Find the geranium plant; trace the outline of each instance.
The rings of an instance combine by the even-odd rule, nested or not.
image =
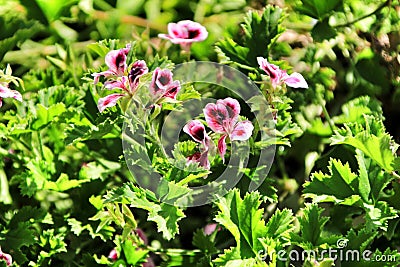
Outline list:
[[[398,1],[325,1],[309,0],[285,1],[270,5],[255,1],[157,1],[11,1],[2,2],[0,49],[0,266],[364,266],[398,266],[400,262],[400,176],[398,111],[399,89],[398,34],[400,25]]]

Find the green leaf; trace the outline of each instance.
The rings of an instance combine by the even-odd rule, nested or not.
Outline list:
[[[72,4],[78,2],[77,0],[35,0],[38,5],[42,10],[49,22],[53,21],[59,18],[61,14],[62,9],[63,9]]]
[[[193,236],[193,245],[197,247],[203,251],[207,254],[214,254],[218,252],[218,251],[215,246],[215,243],[212,237],[212,235],[205,235],[203,229],[197,229]]]
[[[319,42],[323,42],[324,40],[328,40],[333,38],[336,37],[337,34],[335,29],[329,25],[329,19],[324,19],[324,20],[317,23],[313,28],[311,32],[311,34],[313,38],[314,41]]]
[[[393,171],[393,164],[395,157],[395,151],[397,150],[398,146],[392,139],[390,135],[385,132],[385,128],[382,121],[373,116],[365,115],[364,118],[364,125],[357,123],[346,123],[343,128],[335,131],[335,135],[331,138],[332,145],[343,144],[349,145],[361,150],[366,155],[372,159],[387,172]]]
[[[329,15],[331,11],[335,10],[335,9],[341,5],[343,1],[341,0],[332,0],[328,1],[322,0],[301,0],[302,4],[297,6],[296,9],[298,11],[313,18],[321,20]]]
[[[37,21],[33,21],[33,20],[25,22],[26,21],[16,20],[14,19],[10,21],[7,21],[6,25],[1,25],[4,32],[6,26],[10,31],[10,35],[0,41],[0,60],[1,62],[8,51],[12,51],[15,46],[24,42],[24,41],[29,39],[42,30],[43,30],[43,26]]]
[[[311,181],[305,183],[304,188],[305,197],[311,197],[315,199],[315,201],[322,201],[322,196],[332,196],[332,198],[325,198],[325,201],[333,201],[339,203],[347,198],[349,198],[353,195],[357,195],[358,193],[357,187],[358,185],[357,175],[351,172],[351,170],[348,164],[343,165],[340,161],[335,159],[331,159],[328,167],[330,171],[330,175],[320,172],[312,174]]]
[[[140,263],[144,262],[149,252],[148,250],[139,249],[133,244],[131,240],[127,240],[122,244],[122,248],[124,252],[127,262],[127,263],[131,264],[135,266]]]
[[[378,234],[378,232],[374,231],[370,231],[366,228],[365,227],[363,228],[357,232],[356,230],[352,229],[349,230],[346,236],[346,240],[348,241],[345,248],[347,250],[351,250],[356,249],[360,251],[363,251],[368,248]]]
[[[45,126],[54,121],[57,116],[59,116],[65,112],[66,112],[66,108],[64,104],[65,103],[57,103],[47,108],[41,104],[37,104],[36,114],[36,118],[33,122],[32,127],[34,130],[38,130],[45,127]]]
[[[316,204],[308,204],[303,210],[303,215],[298,218],[300,226],[300,233],[298,234],[291,233],[291,238],[292,244],[296,244],[305,249],[312,249],[320,246],[326,244],[326,240],[322,237],[323,229],[324,225],[329,221],[329,217],[322,216],[323,208],[319,208]]]
[[[254,11],[249,11],[245,17],[245,21],[241,26],[245,34],[242,42],[240,43],[228,38],[217,43],[217,52],[226,60],[235,62],[239,66],[248,69],[258,65],[256,59],[258,56],[269,57],[269,53],[271,48],[279,36],[284,30],[281,24],[284,17],[282,8],[269,5],[261,13]]]
[[[383,119],[383,113],[381,105],[377,100],[368,96],[362,96],[351,100],[342,105],[341,110],[342,108],[342,114],[339,115],[332,118],[336,124],[353,123],[365,123],[364,115],[374,115],[375,118]]]
[[[219,211],[215,219],[219,223],[229,230],[235,239],[242,258],[254,257],[258,255],[258,251],[263,248],[259,240],[259,238],[265,237],[267,229],[264,221],[262,217],[264,212],[263,209],[258,209],[261,203],[259,192],[252,192],[247,194],[242,201],[239,191],[235,189],[231,191],[216,203],[219,209]]]
[[[289,233],[293,231],[294,227],[293,223],[294,217],[292,211],[291,211],[287,209],[283,209],[282,211],[280,210],[275,211],[275,212],[268,221],[266,225],[267,230],[266,235],[267,236],[271,238],[276,240],[280,240],[282,242],[289,239]]]
[[[55,182],[51,181],[46,181],[43,188],[45,189],[52,190],[59,192],[67,191],[67,190],[78,187],[83,183],[90,181],[88,180],[74,180],[76,179],[71,180],[69,179],[67,174],[63,173],[62,173],[59,178]]]
[[[192,99],[199,99],[201,98],[201,94],[197,91],[194,89],[193,85],[189,85],[187,84],[183,86],[183,87],[179,92],[177,95],[177,100],[182,101],[184,101]]]
[[[120,188],[116,189],[109,193],[105,202],[107,203],[114,202],[119,202],[128,204],[132,207],[146,210],[148,213],[148,220],[155,222],[159,232],[162,232],[164,239],[171,240],[179,231],[178,222],[185,217],[185,216],[181,208],[163,203],[155,202],[155,198],[152,192],[137,187],[130,183]]]
[[[22,222],[18,224],[18,226],[11,229],[5,234],[5,240],[7,240],[7,246],[17,249],[21,248],[23,246],[29,246],[35,243],[36,243],[35,238],[34,231],[30,229],[29,228],[29,223],[27,222]]]

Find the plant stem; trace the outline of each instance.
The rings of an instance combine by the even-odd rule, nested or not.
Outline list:
[[[332,132],[333,133],[335,129],[335,125],[334,125],[330,116],[326,108],[326,104],[320,94],[318,94],[318,99],[323,110],[323,113],[327,121]]]
[[[342,24],[334,26],[332,27],[338,28],[347,27],[358,22],[371,16],[374,15],[384,8],[384,7],[392,5],[391,4],[392,0],[387,0],[387,1],[383,3],[375,10],[374,11],[360,17],[352,21]]]
[[[36,130],[37,137],[39,144],[39,149],[41,157],[42,160],[46,159],[45,158],[44,154],[42,141],[39,129],[37,132]]]

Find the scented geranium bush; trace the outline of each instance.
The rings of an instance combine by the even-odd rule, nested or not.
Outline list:
[[[282,1],[281,7],[240,1],[222,1],[156,4],[150,1],[142,8],[140,4],[76,1],[70,3],[33,1],[38,12],[26,3],[10,1],[3,5],[4,21],[9,21],[1,39],[0,105],[0,266],[344,266],[398,266],[400,260],[398,128],[395,124],[398,86],[398,1],[301,1]],[[136,24],[133,34],[125,28],[128,21]],[[31,38],[26,32],[43,34]],[[21,14],[7,10],[28,10]],[[45,58],[40,54],[55,50]],[[22,61],[20,54],[32,56]],[[13,31],[16,20],[21,28]]]

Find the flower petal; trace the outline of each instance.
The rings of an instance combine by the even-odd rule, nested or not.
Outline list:
[[[112,71],[115,75],[120,76],[124,75],[127,66],[126,65],[126,54],[123,48],[118,50],[113,50],[107,53],[105,57],[105,62],[107,66],[108,66],[110,71]]]
[[[282,78],[286,72],[281,70],[280,69],[278,66],[270,63],[265,59],[261,57],[257,57],[257,60],[259,64],[259,67],[265,71],[268,76],[269,76],[273,87],[275,87],[281,82]]]
[[[200,143],[204,143],[206,139],[206,137],[208,137],[207,133],[206,133],[204,125],[198,120],[191,120],[193,121],[189,121],[183,128],[183,131],[188,134],[196,141]]]
[[[22,96],[18,91],[9,89],[7,86],[1,85],[0,86],[0,98],[13,98],[21,102],[22,102]]]
[[[108,77],[109,76],[114,75],[114,73],[112,71],[108,70],[106,71],[105,71],[97,73],[93,73],[92,75],[94,78],[94,85],[98,83],[99,82],[99,78],[102,76]]]
[[[222,160],[224,164],[225,160],[224,156],[226,152],[227,148],[226,141],[225,142],[227,135],[222,135],[218,141],[218,151],[222,159]]]
[[[229,119],[233,122],[236,122],[239,114],[240,112],[240,105],[238,101],[238,100],[229,97],[222,100],[218,100],[217,103],[218,104],[223,104],[226,108],[228,112]]]
[[[128,91],[127,87],[126,86],[127,77],[125,76],[123,76],[119,78],[121,79],[114,80],[110,80],[105,82],[104,85],[105,88],[110,90],[118,88],[123,90]]]
[[[168,23],[168,34],[159,34],[158,37],[165,39],[169,39],[172,43],[184,45],[186,44],[190,44],[194,42],[199,42],[205,40],[208,36],[208,32],[205,27],[198,23],[188,20],[184,20],[177,23]]]
[[[214,132],[219,133],[226,133],[224,121],[226,122],[230,120],[228,111],[225,105],[221,103],[213,104],[215,103],[208,103],[203,110],[203,111],[207,124]]]
[[[288,86],[295,88],[308,88],[308,85],[304,78],[300,73],[295,72],[285,78],[284,81]]]
[[[149,88],[152,95],[156,97],[163,95],[166,91],[173,80],[172,77],[172,73],[169,69],[164,69],[156,68],[154,72],[153,73],[152,80]]]
[[[9,254],[2,252],[1,247],[0,248],[0,261],[5,260],[6,262],[6,266],[11,266],[12,264],[12,256]]]
[[[188,163],[193,162],[195,162],[200,163],[198,164],[206,169],[210,169],[210,163],[208,159],[208,150],[207,150],[202,153],[198,152],[197,152],[192,155],[186,158]]]
[[[236,124],[234,129],[230,136],[230,138],[232,141],[237,140],[248,140],[252,134],[254,127],[250,121],[241,121]]]
[[[139,83],[139,78],[143,75],[147,73],[148,73],[148,68],[145,61],[141,60],[138,60],[133,64],[131,69],[128,75],[128,77],[131,89],[130,87],[130,89],[132,93],[135,92]]]
[[[163,95],[163,97],[167,97],[172,99],[176,99],[176,96],[179,91],[181,87],[180,86],[180,82],[176,80],[177,81],[173,81],[166,90],[166,91]]]
[[[125,94],[121,94],[115,93],[117,94],[111,94],[105,97],[99,99],[98,102],[98,108],[100,112],[101,112],[105,111],[103,110],[109,107],[115,106],[117,102],[120,98],[125,96]]]

